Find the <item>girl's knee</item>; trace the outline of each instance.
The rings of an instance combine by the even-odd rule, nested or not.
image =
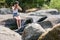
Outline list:
[[[15,19],[18,21],[20,21],[20,19]]]

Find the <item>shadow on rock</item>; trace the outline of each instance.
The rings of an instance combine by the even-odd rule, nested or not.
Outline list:
[[[49,21],[45,21],[37,23],[40,24],[44,29],[51,28],[53,27],[52,23]]]
[[[48,16],[46,16],[42,18],[37,21],[37,22],[41,22],[45,20],[47,17]]]
[[[7,27],[13,30],[13,29],[17,29],[17,27],[16,20],[14,19],[8,19],[1,22],[5,22],[4,26],[5,24],[5,27]]]

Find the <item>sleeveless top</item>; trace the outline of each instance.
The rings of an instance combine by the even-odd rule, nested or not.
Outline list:
[[[18,13],[18,9],[15,9],[14,11],[14,7],[12,7],[13,15],[14,16],[18,16],[19,14]]]
[[[12,9],[13,13],[18,13],[18,9],[15,9],[15,11],[13,6]]]

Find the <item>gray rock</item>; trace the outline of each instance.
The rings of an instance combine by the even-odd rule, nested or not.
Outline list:
[[[47,9],[45,10],[39,10],[35,12],[38,13],[48,13],[54,15],[60,14],[59,13],[57,9]]]
[[[51,16],[47,16],[49,17],[43,21],[50,21],[51,22],[53,26],[59,23],[60,23],[60,16],[59,18],[60,15],[49,15]]]
[[[23,19],[25,18],[26,20],[27,18],[31,18],[33,20],[33,22],[38,22],[38,21],[40,22],[46,19],[45,18],[47,18],[47,16],[46,15],[40,15],[32,12],[32,13],[24,14],[24,13],[22,13],[20,14],[21,18],[23,18]],[[23,17],[25,17],[23,18]],[[41,19],[41,20],[40,20]]]
[[[37,40],[39,36],[40,35],[46,31],[40,26],[40,25],[36,23],[31,23],[33,24],[29,24],[24,30],[24,31],[22,35],[24,37],[21,37],[25,40]]]
[[[53,15],[58,15],[59,13],[57,9],[49,9],[45,12],[48,13],[49,13]]]
[[[12,14],[12,10],[8,8],[0,8],[0,14]]]
[[[7,27],[13,30],[13,29],[17,29],[17,24],[15,19],[8,19],[3,21],[5,22],[4,26],[5,24],[5,27]]]
[[[12,14],[7,14],[5,15],[0,15],[0,25],[3,25],[11,29],[16,29],[17,27],[16,28],[16,23],[15,18],[14,20]]]
[[[8,28],[1,26],[0,27],[0,40],[22,40],[22,39],[21,35],[20,35],[17,33],[13,31]]]
[[[46,29],[49,29],[53,27],[55,25],[60,23],[60,16],[59,18],[60,15],[51,15],[47,17],[44,21],[40,22],[38,22],[47,32],[48,30]]]
[[[49,21],[42,21],[44,22],[39,22],[40,25],[45,29],[52,28],[53,26],[51,22]]]
[[[36,16],[46,16],[51,15],[51,14],[44,12],[40,12],[36,11],[38,12],[30,12],[29,15]]]
[[[17,29],[17,27],[16,20],[12,18],[8,18],[10,19],[4,19],[2,20],[1,18],[0,25],[4,25],[4,26],[9,28],[12,29]]]
[[[60,24],[55,25],[51,30],[49,30],[41,35],[38,40],[60,40]]]

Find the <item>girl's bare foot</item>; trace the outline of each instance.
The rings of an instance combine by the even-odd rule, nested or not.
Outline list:
[[[18,27],[19,30],[21,27]]]

